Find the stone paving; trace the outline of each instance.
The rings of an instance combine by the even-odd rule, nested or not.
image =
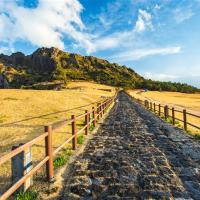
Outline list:
[[[190,199],[200,199],[200,144],[194,141],[180,130],[164,122],[160,119],[131,100],[124,92],[120,92],[116,103],[109,115],[98,131],[87,145],[84,151],[73,164],[71,175],[65,183],[60,199],[74,200],[79,199],[83,200],[100,199],[110,200],[113,199]]]

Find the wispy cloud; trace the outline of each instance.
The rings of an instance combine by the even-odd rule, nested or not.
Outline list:
[[[200,88],[199,82],[200,78],[200,75],[188,75],[190,74],[185,75],[181,74],[182,75],[177,75],[166,73],[158,73],[146,72],[142,74],[144,78],[160,81],[167,81],[178,82],[187,83],[195,86],[199,88]]]
[[[37,6],[33,8],[24,7],[13,1],[2,0],[0,3],[0,37],[1,41],[8,46],[12,46],[16,41],[21,40],[27,41],[36,46],[42,46],[49,47],[54,46],[64,50],[65,47],[64,38],[67,37],[73,41],[73,45],[76,49],[80,48],[84,49],[86,53],[90,54],[99,51],[118,48],[122,45],[124,46],[130,42],[134,38],[136,33],[142,32],[152,27],[152,15],[145,10],[139,9],[138,12],[138,17],[135,24],[131,30],[113,31],[111,33],[100,35],[94,31],[92,33],[88,31],[82,20],[80,15],[84,8],[83,7],[78,0],[59,0],[55,5],[55,2],[50,0],[39,0]],[[104,12],[99,16],[99,19],[104,28],[112,25],[117,14],[123,4],[116,2],[114,8],[112,4],[108,4],[108,9],[113,11],[108,11],[109,15]]]
[[[9,52],[7,51],[10,50],[6,47],[0,47],[0,54],[3,53]]]
[[[153,27],[152,25],[152,21],[151,23],[152,18],[151,14],[144,10],[139,9],[139,13],[138,18],[136,22],[135,29],[136,32],[141,32],[147,29],[147,28],[151,28]]]
[[[8,43],[13,43],[20,39],[28,41],[34,45],[39,46],[44,46],[49,47],[54,46],[64,50],[64,43],[63,38],[66,36],[73,39],[75,43],[85,47],[86,49],[90,49],[92,45],[90,39],[91,36],[85,33],[85,27],[81,19],[80,14],[83,9],[82,5],[80,4],[78,0],[60,0],[56,2],[49,0],[39,0],[36,8],[29,8],[21,6],[14,1],[1,0],[0,5],[0,38],[1,42]]]
[[[174,16],[177,23],[181,23],[185,21],[186,20],[190,19],[195,14],[191,8],[178,8],[174,10]]]
[[[180,77],[175,75],[170,74],[166,74],[158,73],[145,72],[144,75],[145,78],[154,80],[163,81],[173,81],[178,78]]]
[[[111,58],[121,62],[122,61],[127,61],[138,60],[148,56],[163,55],[176,54],[180,52],[181,51],[181,47],[179,46],[175,46],[171,47],[163,48],[143,49],[135,49],[126,51],[118,54]]]
[[[112,25],[117,23],[121,23],[123,14],[124,14],[122,10],[123,6],[124,6],[123,1],[114,1],[111,3],[107,3],[106,7],[105,7],[101,10],[100,14],[97,15],[97,18],[102,26],[101,28],[105,29],[103,30],[105,31],[112,27]]]
[[[114,49],[124,47],[129,48],[129,45],[136,45],[137,41],[136,36],[137,38],[139,33],[146,31],[145,30],[151,29],[153,28],[152,21],[152,15],[145,10],[138,9],[138,17],[135,23],[135,25],[133,25],[132,29],[113,32],[112,33],[105,36],[100,36],[92,39],[92,47],[90,52],[89,53],[97,51],[107,50],[110,49]],[[104,19],[105,21],[107,20],[105,19]]]

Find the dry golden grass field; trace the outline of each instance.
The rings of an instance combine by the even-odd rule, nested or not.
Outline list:
[[[167,92],[151,91],[147,91],[145,92],[141,90],[129,90],[128,93],[132,96],[143,100],[147,99],[148,100],[155,101],[157,104],[160,103],[164,105],[169,105],[170,107],[174,106],[175,107],[179,110],[181,110],[186,109],[188,113],[189,112],[200,116],[200,94],[190,94],[175,92]],[[189,122],[190,122],[199,126],[200,126],[200,119],[193,117],[188,116],[187,118]],[[188,129],[192,131],[192,133],[198,133],[200,132],[196,129],[191,127]],[[182,119],[183,117],[181,113],[176,113],[176,117]]]
[[[59,121],[68,118],[70,119],[72,114],[78,115],[84,113],[86,109],[91,110],[93,106],[97,106],[96,102],[104,99],[104,98],[113,96],[116,91],[114,87],[88,82],[70,82],[66,89],[60,91],[44,90],[34,90],[4,89],[0,90],[0,156],[11,150],[11,147],[20,143],[24,143],[38,136],[44,132],[44,125]],[[71,126],[65,126],[53,133],[53,147],[56,148],[71,136]],[[11,166],[10,162],[7,162],[0,167],[0,180],[0,189],[5,188],[5,182],[9,184],[10,180]],[[38,144],[34,145],[32,149],[33,159],[34,163],[40,160],[44,157],[44,142],[39,142]],[[77,127],[81,127],[83,124],[83,119],[78,122]],[[67,146],[71,149],[71,143]]]
[[[43,132],[43,126],[46,124],[57,121],[67,118],[70,118],[71,114],[79,114],[84,112],[86,108],[92,108],[93,105],[91,103],[98,101],[105,97],[113,96],[115,92],[114,88],[107,86],[93,83],[83,82],[71,82],[66,90],[60,91],[28,90],[6,89],[0,90],[0,153],[4,152],[9,149],[11,145],[16,144],[27,141],[39,135]],[[106,91],[103,89],[111,89],[113,92]],[[81,106],[84,106],[87,105],[89,106],[81,108]]]

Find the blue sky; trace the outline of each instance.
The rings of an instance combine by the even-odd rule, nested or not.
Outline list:
[[[66,51],[78,53],[85,55],[92,55],[133,68],[138,73],[148,78],[165,81],[167,80],[185,82],[200,87],[200,0],[0,0],[0,52],[7,54],[18,51],[22,51],[26,54],[30,54],[39,47],[43,46],[48,47],[54,46]]]

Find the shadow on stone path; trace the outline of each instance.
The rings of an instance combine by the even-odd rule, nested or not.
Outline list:
[[[184,135],[182,131],[174,128],[160,119],[131,100],[124,92],[120,92],[116,104],[103,124],[94,137],[90,140],[81,156],[73,163],[71,175],[65,183],[60,199],[66,199],[71,200],[80,199],[84,200],[97,199],[106,199],[104,200],[116,199],[200,199],[200,147],[199,143],[195,142],[188,136]]]

